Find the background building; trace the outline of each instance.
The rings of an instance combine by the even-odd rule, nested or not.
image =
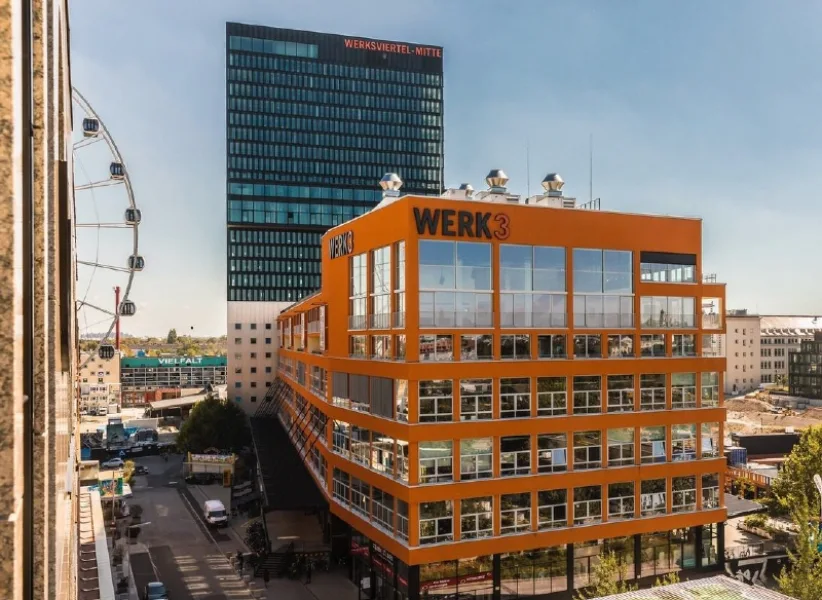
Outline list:
[[[759,388],[761,381],[761,368],[765,366],[766,358],[761,358],[760,341],[760,316],[748,313],[746,309],[728,310],[726,317],[726,347],[727,369],[724,380],[726,394],[742,394]]]
[[[726,359],[702,352],[702,337],[725,333],[724,315],[699,308],[724,306],[725,284],[702,281],[701,220],[577,210],[573,199],[560,196],[561,178],[546,177],[547,193],[524,200],[506,192],[504,173],[491,172],[488,192],[449,191],[442,197],[397,196],[391,189],[374,212],[330,231],[323,239],[323,290],[285,310],[279,318],[281,345],[275,399],[260,406],[253,420],[254,436],[267,433],[259,419],[275,414],[267,430],[283,426],[331,506],[333,539],[347,528],[354,581],[367,577],[374,597],[428,597],[437,595],[490,597],[499,593],[560,594],[588,585],[598,554],[611,549],[631,566],[630,577],[652,577],[679,569],[723,568],[724,481],[722,376]]]
[[[295,301],[320,288],[320,237],[327,229],[369,211],[381,198],[376,182],[386,171],[396,171],[405,179],[407,192],[440,193],[443,179],[442,48],[354,38],[338,35],[230,23],[226,24],[227,148],[228,301]]]
[[[767,384],[779,384],[783,386],[788,386],[789,364],[788,360],[789,353],[800,351],[801,342],[805,340],[813,340],[815,333],[822,332],[822,317],[807,315],[762,315],[760,324],[761,332],[761,382]]]
[[[24,598],[66,600],[77,596],[77,541],[74,517],[79,511],[75,469],[68,466],[76,454],[74,398],[78,352],[75,312],[75,252],[72,227],[73,216],[71,91],[68,33],[69,6],[66,1],[0,2],[0,130],[0,254],[0,335],[4,347],[0,355],[0,430],[0,452],[4,474],[0,488],[0,545],[3,549],[3,566],[0,570],[0,588],[3,598],[19,600]]]
[[[790,395],[822,400],[822,332],[817,332],[812,340],[803,340],[799,351],[793,351],[789,353],[789,376],[788,380]]]
[[[205,356],[197,357],[122,358],[120,363],[121,379],[121,387],[123,394],[134,392],[148,392],[178,388],[183,389],[204,389],[208,384],[222,385],[226,383],[227,360],[225,356]]]
[[[274,380],[277,366],[278,343],[276,321],[278,314],[291,303],[285,302],[228,302],[227,346],[228,370],[227,372],[228,397],[239,404],[245,410],[250,411],[256,409],[256,403],[263,398]]]
[[[120,388],[120,356],[117,352],[114,357],[107,359],[100,358],[97,353],[83,353],[80,357],[79,381],[80,399],[80,409],[96,408],[121,403]]]

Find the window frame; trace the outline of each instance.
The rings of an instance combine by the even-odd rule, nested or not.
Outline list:
[[[500,419],[508,419],[529,418],[531,415],[531,381],[530,377],[501,377],[499,381],[500,415]],[[527,384],[528,391],[503,391],[504,386],[521,386],[523,382]]]

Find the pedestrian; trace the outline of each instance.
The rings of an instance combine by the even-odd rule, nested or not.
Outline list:
[[[306,576],[306,584],[307,584],[311,583],[312,567],[312,562],[310,559],[307,561]]]
[[[244,568],[244,556],[241,551],[241,550],[238,549],[236,557],[237,563],[239,567],[239,571],[241,575],[242,575]]]
[[[270,578],[270,576],[268,568],[264,568],[263,573],[263,578],[265,587],[267,588]]]

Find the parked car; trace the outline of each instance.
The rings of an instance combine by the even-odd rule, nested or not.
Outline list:
[[[149,473],[149,469],[145,465],[141,465],[139,464],[135,466],[134,470],[134,474],[139,475],[148,475]]]
[[[116,469],[123,468],[125,462],[120,458],[112,458],[100,464],[102,468],[111,469]]]
[[[167,591],[163,583],[158,581],[147,583],[144,591],[143,600],[169,600]]]

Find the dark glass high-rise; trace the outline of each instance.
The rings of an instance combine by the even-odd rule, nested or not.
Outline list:
[[[296,301],[320,288],[320,236],[328,229],[367,212],[381,200],[380,179],[386,172],[395,172],[404,180],[404,193],[435,194],[443,190],[443,52],[441,47],[275,28],[226,23],[226,65],[227,285],[229,301]]]

